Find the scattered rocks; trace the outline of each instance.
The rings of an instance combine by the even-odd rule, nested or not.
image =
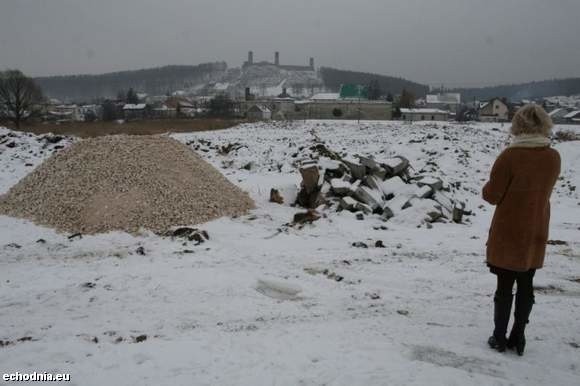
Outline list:
[[[20,249],[22,248],[21,245],[20,245],[16,243],[9,243],[4,246],[4,249],[8,249],[8,250],[12,249],[12,250],[16,249]]]
[[[358,248],[362,248],[367,249],[368,247],[368,245],[366,243],[362,242],[353,242],[352,245],[352,247]]]
[[[84,334],[84,333],[82,334],[77,334],[76,336],[88,342],[97,344],[99,341],[98,337],[88,334]]]
[[[549,245],[562,245],[567,246],[568,244],[568,242],[561,240],[548,240],[547,243]]]
[[[194,241],[196,246],[202,243],[209,239],[209,235],[207,231],[189,227],[179,227],[169,231],[165,233],[165,236],[168,236],[172,238],[176,238],[185,239],[189,241]]]
[[[147,336],[146,334],[142,334],[135,337],[132,337],[133,343],[140,343],[145,341],[146,339],[147,341]]]
[[[219,155],[227,155],[231,152],[236,151],[247,146],[236,142],[234,143],[229,143],[226,145],[221,146],[218,151]]]
[[[544,286],[540,285],[534,285],[534,290],[539,293],[544,294],[560,294],[565,292],[562,288],[551,285]]]
[[[309,268],[304,268],[304,271],[312,275],[322,274],[327,277],[327,278],[335,281],[340,282],[344,280],[344,277],[333,272],[328,269],[313,268],[311,267]]]
[[[408,316],[409,315],[409,311],[408,310],[398,309],[400,310],[395,311],[399,314],[404,316]]]
[[[280,193],[277,189],[272,188],[270,192],[270,200],[268,201],[275,203],[282,204],[284,203],[284,199]]]
[[[381,296],[379,294],[375,293],[365,293],[365,296],[369,297],[372,300],[377,300],[381,299]]]
[[[146,255],[145,250],[143,246],[138,247],[135,251],[135,253],[142,256]]]
[[[311,223],[320,219],[321,217],[319,213],[316,210],[310,209],[308,211],[304,212],[300,212],[295,214],[293,219],[293,223],[296,224],[300,224]]]
[[[377,240],[375,243],[375,247],[378,248],[385,248],[385,245],[384,245],[382,240]]]
[[[19,343],[33,341],[37,341],[40,339],[36,339],[30,336],[26,336],[22,337],[12,341],[8,340],[0,340],[0,347],[5,347],[13,345]]]
[[[50,144],[55,144],[61,142],[64,138],[64,137],[57,135],[46,135],[40,138],[40,140],[42,140]]]

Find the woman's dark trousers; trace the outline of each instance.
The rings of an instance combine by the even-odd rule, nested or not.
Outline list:
[[[499,351],[504,351],[506,346],[509,348],[516,348],[519,355],[523,354],[525,343],[524,331],[527,323],[534,303],[533,278],[535,273],[534,269],[524,272],[518,272],[500,269],[494,269],[497,276],[497,287],[494,298],[494,321],[495,327],[493,335],[498,344],[495,348]],[[514,283],[517,283],[517,289],[515,303],[514,322],[509,339],[505,338],[509,321],[512,306],[513,296],[513,289]]]

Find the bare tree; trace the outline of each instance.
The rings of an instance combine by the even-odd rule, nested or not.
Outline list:
[[[42,92],[39,86],[30,78],[26,76],[19,70],[8,70],[4,72],[0,72],[0,116],[13,122],[17,130],[20,129],[21,122],[27,118],[32,113],[32,109],[35,104],[42,101]]]

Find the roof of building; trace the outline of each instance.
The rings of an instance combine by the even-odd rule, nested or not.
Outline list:
[[[431,104],[457,104],[461,103],[461,94],[457,93],[444,93],[442,94],[430,94],[426,95],[426,103]]]
[[[400,111],[405,114],[449,114],[449,112],[447,111],[442,110],[438,109],[420,108],[401,108]]]
[[[339,99],[340,95],[339,93],[319,93],[314,95],[310,98],[313,100],[335,100]]]
[[[565,119],[570,119],[574,118],[578,115],[580,114],[580,110],[575,110],[577,111],[573,111],[564,116]]]
[[[566,109],[561,108],[557,108],[553,110],[548,113],[550,117],[551,116],[552,117],[564,111]]]
[[[271,110],[266,106],[259,104],[254,104],[254,105],[250,107],[248,111],[256,111],[256,110],[264,113],[271,112]]]
[[[123,106],[123,110],[140,110],[145,109],[146,105],[145,103],[140,103],[142,104],[126,104]]]

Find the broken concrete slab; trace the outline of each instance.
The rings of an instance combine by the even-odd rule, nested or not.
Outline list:
[[[371,214],[373,211],[371,207],[367,205],[360,202],[357,202],[355,205],[355,211],[361,211],[366,214]]]
[[[351,176],[357,180],[361,180],[365,177],[366,173],[366,167],[359,162],[359,161],[354,158],[348,157],[350,158],[344,158],[343,161],[350,171]]]
[[[369,187],[375,190],[380,191],[381,191],[380,186],[382,181],[373,175],[366,175],[363,182]]]
[[[405,172],[410,167],[410,162],[405,157],[397,156],[392,158],[385,160],[381,163],[381,167],[382,166],[393,175],[400,175]]]
[[[358,201],[357,201],[351,197],[345,196],[347,197],[342,197],[339,201],[339,207],[344,210],[354,211],[356,210],[355,208],[358,203]]]
[[[447,212],[451,213],[453,209],[454,205],[453,200],[452,200],[443,193],[440,191],[435,191],[432,198],[434,200],[442,206]]]
[[[381,182],[379,186],[380,189],[385,196],[395,196],[409,194],[415,194],[416,189],[416,185],[408,184],[403,181],[399,176],[396,176]]]
[[[428,186],[434,191],[438,191],[442,189],[443,187],[443,182],[441,179],[434,177],[423,177],[419,179],[418,179],[416,183],[420,187],[424,186]]]
[[[418,188],[416,192],[416,195],[421,198],[429,198],[433,196],[434,190],[428,185],[424,185]]]
[[[432,223],[442,216],[435,206],[436,204],[433,200],[425,199],[421,199],[416,197],[409,201],[409,206],[396,215],[397,216],[393,219],[396,223],[414,226],[420,226],[427,223]]]
[[[372,171],[372,175],[380,179],[380,180],[384,180],[389,176],[389,172],[384,168],[382,167],[378,169]]]
[[[395,215],[405,208],[405,209],[410,206],[410,201],[417,196],[413,195],[401,194],[399,195],[394,197],[392,200],[388,201],[387,205],[386,205]]]
[[[353,194],[352,185],[351,183],[342,179],[336,178],[335,179],[331,179],[330,182],[331,189],[334,194],[339,197],[348,196],[352,194]]]
[[[358,200],[367,205],[370,206],[373,211],[378,208],[382,208],[383,201],[382,196],[379,192],[365,186],[359,186],[354,193],[354,197]]]
[[[381,169],[381,167],[378,162],[377,162],[372,158],[358,155],[356,156],[359,160],[360,164],[361,164],[368,168],[370,172]]]

